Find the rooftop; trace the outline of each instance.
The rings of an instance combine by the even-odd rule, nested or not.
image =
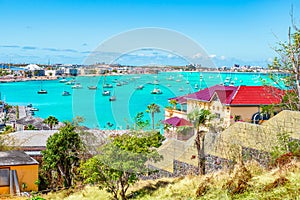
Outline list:
[[[280,103],[283,95],[284,91],[274,87],[268,86],[230,86],[216,85],[211,87],[210,87],[188,95],[176,97],[170,99],[175,99],[178,103],[182,104],[186,103],[188,99],[198,100],[201,101],[208,102],[212,101],[213,97],[216,95],[222,104],[229,105],[236,105],[234,106],[243,105],[263,105],[276,104]]]
[[[32,165],[39,164],[36,160],[32,158],[24,152],[22,151],[11,150],[13,151],[0,151],[0,166],[6,166],[23,165]]]

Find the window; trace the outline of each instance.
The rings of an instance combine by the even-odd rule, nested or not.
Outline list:
[[[9,184],[9,169],[7,168],[3,169],[0,169],[0,186],[8,186]]]

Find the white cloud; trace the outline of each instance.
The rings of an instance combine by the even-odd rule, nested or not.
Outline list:
[[[203,56],[201,53],[198,53],[194,55],[193,54],[192,58],[199,58]]]
[[[215,58],[217,56],[214,54],[209,55],[210,58]]]

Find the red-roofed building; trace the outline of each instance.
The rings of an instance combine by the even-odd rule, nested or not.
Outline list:
[[[209,88],[204,89],[194,93],[183,96],[172,98],[170,99],[175,99],[181,106],[186,105],[186,109],[181,111],[166,109],[166,118],[170,118],[174,115],[178,117],[185,118],[187,114],[197,107],[207,109],[216,114],[219,118],[224,120],[224,125],[227,126],[235,120],[233,119],[237,119],[245,121],[251,121],[255,113],[260,112],[261,106],[265,105],[276,104],[280,103],[283,95],[284,95],[284,91],[274,87],[268,86],[230,86],[216,85]]]

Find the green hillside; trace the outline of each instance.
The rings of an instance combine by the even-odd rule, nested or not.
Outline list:
[[[140,181],[134,185],[128,193],[128,199],[156,199],[229,199],[300,199],[300,162],[293,161],[283,167],[270,170],[266,170],[262,168],[255,162],[246,163],[245,167],[241,166],[237,166],[233,169],[228,169],[204,176],[200,177],[196,176],[188,176],[181,178],[169,178],[147,181]],[[65,191],[54,193],[50,193],[43,197],[46,199],[58,199],[73,200],[81,199],[85,200],[92,199],[109,199],[110,195],[106,192],[97,188],[97,187],[88,186],[83,189],[76,191]]]

